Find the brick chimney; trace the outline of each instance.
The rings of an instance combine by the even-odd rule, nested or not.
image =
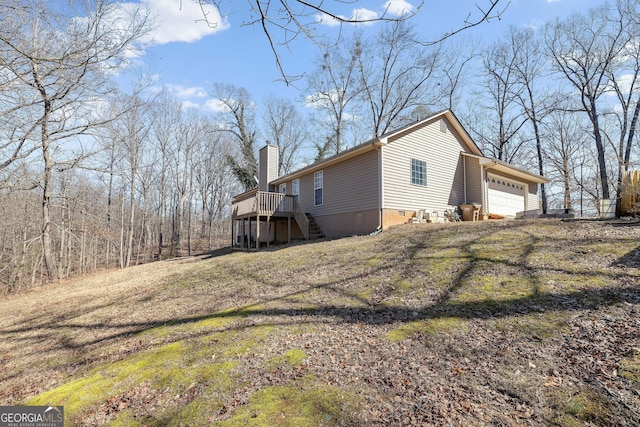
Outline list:
[[[259,182],[258,187],[259,191],[271,191],[269,183],[278,177],[279,161],[279,152],[277,146],[267,144],[259,150],[259,177],[258,175]]]

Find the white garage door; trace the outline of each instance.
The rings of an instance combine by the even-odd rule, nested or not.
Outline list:
[[[491,213],[506,216],[515,216],[516,212],[525,211],[525,197],[527,189],[526,184],[515,180],[507,179],[497,175],[488,174],[488,212]]]

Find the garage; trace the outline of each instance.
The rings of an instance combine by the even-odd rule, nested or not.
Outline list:
[[[526,201],[527,187],[526,183],[503,177],[498,175],[487,173],[488,187],[488,213],[498,215],[515,217],[517,212],[526,211],[525,199]]]

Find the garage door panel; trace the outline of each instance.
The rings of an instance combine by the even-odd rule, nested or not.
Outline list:
[[[525,207],[526,184],[521,182],[504,178],[496,175],[488,174],[488,211],[491,213],[508,216],[515,216],[517,212],[524,211]]]

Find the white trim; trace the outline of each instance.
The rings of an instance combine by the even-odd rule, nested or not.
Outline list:
[[[313,193],[314,201],[314,206],[322,206],[324,202],[324,193],[323,186],[324,188],[323,180],[324,182],[323,175],[323,170],[319,170],[314,172],[314,195]],[[321,199],[322,197],[321,203],[317,203],[316,192],[317,190],[321,190]]]
[[[300,196],[299,197],[300,191],[299,193],[300,186],[300,182],[299,178],[297,178],[292,180],[292,194],[296,200],[297,201],[299,202]]]
[[[421,187],[427,187],[428,182],[427,175],[427,161],[413,157],[410,157],[410,184]],[[416,169],[419,168],[421,169],[420,174],[420,182],[414,182],[414,162],[421,162],[418,164],[416,164]]]

